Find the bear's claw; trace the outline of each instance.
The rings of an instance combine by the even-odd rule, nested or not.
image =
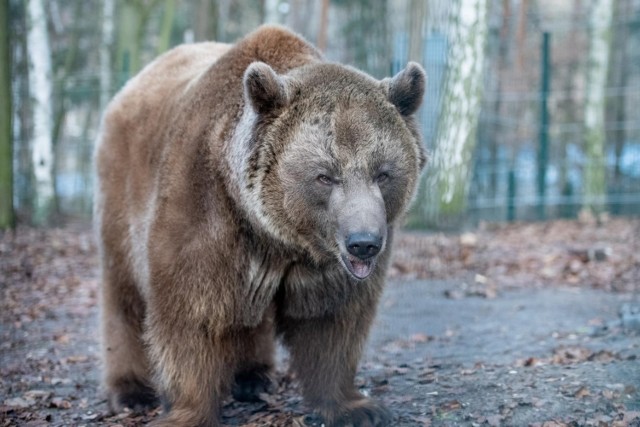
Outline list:
[[[232,390],[232,395],[237,401],[244,402],[256,402],[263,401],[262,394],[272,394],[275,390],[275,382],[269,374],[268,371],[262,370],[253,370],[255,371],[244,372],[236,375],[234,384]]]

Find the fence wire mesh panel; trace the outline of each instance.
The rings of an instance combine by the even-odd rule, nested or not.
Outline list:
[[[78,2],[59,0],[45,3],[51,62],[51,128],[56,212],[62,216],[90,218],[92,198],[92,152],[105,102],[148,62],[167,49],[180,43],[207,40],[233,41],[265,22],[285,24],[321,47],[329,60],[351,64],[380,79],[403,70],[409,60],[422,63],[428,75],[425,101],[417,116],[430,157],[415,205],[408,218],[409,226],[440,226],[472,222],[547,219],[576,216],[581,211],[637,216],[640,206],[640,0],[429,0],[337,0],[317,2],[311,0],[158,2],[109,0]],[[29,22],[24,2],[10,0],[13,112],[15,206],[20,217],[28,221],[32,212],[37,184],[34,178],[34,102],[28,42]]]
[[[589,103],[595,102],[590,94],[593,62],[594,24],[589,2],[539,2],[537,8],[519,9],[502,7],[502,18],[496,13],[490,27],[485,88],[478,129],[473,176],[470,182],[469,213],[473,219],[502,220],[574,217],[585,206],[600,205],[602,210],[615,214],[638,214],[640,206],[640,114],[637,108],[640,97],[640,11],[638,1],[611,2],[613,14],[608,35],[609,48],[603,53],[608,64],[602,90],[603,131],[602,153],[589,153]],[[593,168],[603,169],[603,192],[598,195],[588,193],[584,176]]]

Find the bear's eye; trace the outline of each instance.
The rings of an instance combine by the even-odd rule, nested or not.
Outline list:
[[[333,185],[334,184],[334,180],[330,177],[322,174],[317,177],[317,181],[324,185],[329,186]]]
[[[387,181],[390,177],[388,173],[386,172],[381,172],[376,176],[375,181],[378,183],[382,183]]]

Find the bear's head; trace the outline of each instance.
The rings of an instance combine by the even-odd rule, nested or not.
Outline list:
[[[413,196],[425,158],[423,146],[413,118],[422,101],[426,78],[423,70],[417,63],[411,63],[394,77],[380,81],[349,67],[327,63],[313,63],[280,75],[265,63],[253,62],[244,73],[245,108],[236,135],[233,165],[240,175],[240,199],[250,217],[271,235],[291,247],[301,249],[320,265],[332,260],[341,263],[351,276],[359,280],[367,278],[375,268],[377,258],[385,250],[389,229],[404,213]]]

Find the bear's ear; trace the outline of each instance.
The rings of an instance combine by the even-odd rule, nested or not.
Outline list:
[[[426,74],[423,68],[417,62],[408,62],[407,67],[390,79],[386,79],[388,86],[388,98],[390,102],[394,104],[400,113],[405,116],[413,114],[421,105],[425,89],[426,81]]]
[[[288,99],[286,91],[284,78],[277,75],[273,69],[265,63],[261,62],[253,62],[246,70],[243,77],[245,95],[256,113],[263,114],[279,109],[287,105]]]

